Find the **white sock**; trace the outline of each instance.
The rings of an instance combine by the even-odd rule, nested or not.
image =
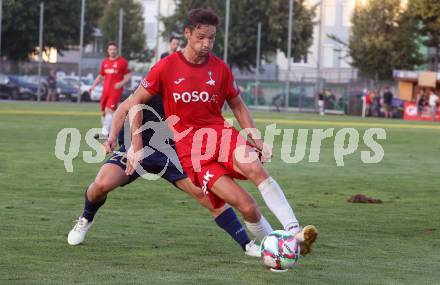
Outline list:
[[[288,230],[295,234],[300,230],[298,221],[282,190],[276,181],[271,177],[269,177],[258,185],[258,189],[259,189],[266,204],[271,211],[277,218],[280,222],[285,230]]]
[[[105,123],[105,115],[101,116],[101,121],[102,129],[104,128],[104,123],[105,125],[104,121]],[[102,130],[101,131],[102,134]]]
[[[103,123],[102,131],[101,131],[103,135],[109,135],[110,129],[111,127],[113,114],[111,113],[107,113],[104,118]]]
[[[260,221],[256,222],[257,223],[252,223],[245,221],[244,221],[248,229],[255,237],[258,243],[262,241],[262,239],[273,231],[271,226],[266,219],[265,219],[262,215]]]

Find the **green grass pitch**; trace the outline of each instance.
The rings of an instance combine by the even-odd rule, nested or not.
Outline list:
[[[361,138],[358,150],[345,158],[345,167],[337,167],[333,153],[333,138],[323,142],[319,163],[308,163],[309,144],[304,161],[294,164],[286,164],[280,160],[281,138],[276,139],[273,161],[267,165],[270,172],[280,183],[302,224],[315,224],[321,233],[313,253],[302,259],[297,267],[284,274],[271,273],[260,264],[259,260],[245,256],[241,250],[212,220],[208,212],[183,193],[163,181],[140,180],[128,186],[114,191],[96,217],[96,222],[83,245],[75,247],[67,245],[66,236],[83,207],[83,193],[98,171],[100,164],[86,164],[82,158],[82,151],[91,150],[83,138],[89,128],[100,126],[97,104],[61,104],[0,102],[0,284],[440,284],[440,124],[346,117],[267,113],[254,112],[259,128],[278,121],[278,128],[305,129],[319,129],[352,127],[359,131]],[[67,173],[62,162],[54,156],[55,139],[60,130],[67,127],[78,128],[82,136],[80,154],[73,162],[74,173]],[[379,141],[386,154],[379,164],[363,164],[360,158],[360,151],[369,149],[362,142],[362,133],[369,127],[382,127],[386,130],[387,140]],[[247,182],[242,184],[255,196],[264,214],[277,230],[280,226],[263,202],[258,190]],[[355,204],[346,202],[351,196],[360,193],[383,200],[383,204]]]

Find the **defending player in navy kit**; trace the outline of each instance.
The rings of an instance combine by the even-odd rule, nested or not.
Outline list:
[[[106,153],[111,153],[116,145],[116,139],[119,131],[119,141],[120,147],[101,168],[94,181],[88,188],[85,194],[85,203],[83,212],[68,236],[68,244],[77,245],[83,242],[87,232],[94,223],[94,217],[99,208],[105,203],[108,193],[120,186],[124,186],[137,179],[142,171],[159,175],[196,199],[199,203],[210,211],[218,226],[225,230],[242,248],[246,255],[260,257],[258,245],[251,241],[232,208],[227,205],[221,208],[214,209],[208,199],[203,193],[201,189],[195,186],[184,173],[174,150],[174,143],[169,138],[173,136],[163,120],[164,114],[161,97],[159,95],[143,109],[143,125],[148,127],[141,132],[145,151],[145,156],[141,163],[142,169],[128,176],[125,174],[126,164],[126,151],[124,133],[122,129],[129,107],[128,101],[123,102],[115,112],[110,134],[108,140],[104,145]]]

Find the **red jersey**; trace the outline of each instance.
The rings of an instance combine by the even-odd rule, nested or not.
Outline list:
[[[116,59],[112,60],[108,58],[104,59],[101,66],[99,73],[100,75],[104,76],[103,95],[110,96],[114,95],[119,96],[123,93],[123,88],[115,89],[115,84],[123,80],[124,79],[124,75],[130,73],[127,62],[122,56],[118,56]]]
[[[368,93],[365,95],[365,103],[368,105],[372,104],[372,94],[370,92],[366,92]]]
[[[175,126],[176,131],[181,132],[186,130],[192,127],[194,131],[201,128],[212,126],[223,126],[224,119],[221,113],[224,102],[228,99],[238,95],[239,91],[236,85],[231,71],[227,65],[220,59],[213,54],[209,54],[208,58],[203,64],[194,64],[189,62],[184,58],[183,54],[179,51],[163,59],[156,64],[145,78],[141,81],[141,85],[152,95],[161,94],[163,97],[164,109],[166,117],[176,115],[181,119]]]
[[[235,171],[233,165],[233,153],[236,147],[246,143],[246,138],[242,137],[238,131],[226,124],[221,112],[224,102],[239,95],[239,90],[230,69],[223,61],[210,53],[207,59],[203,64],[193,64],[187,61],[181,52],[177,52],[158,62],[140,84],[152,95],[161,94],[163,98],[164,109],[166,118],[175,115],[180,119],[174,126],[175,131],[182,133],[192,128],[190,132],[180,140],[176,141],[176,150],[185,172],[195,185],[200,186],[215,208],[220,207],[225,203],[209,190],[219,177],[226,175],[241,179],[245,178]],[[206,128],[215,131],[214,141],[208,142],[205,136],[196,135],[197,131]],[[222,143],[224,129],[231,129],[230,142]],[[211,153],[214,155],[205,158],[202,154]],[[199,149],[193,146],[200,145]]]

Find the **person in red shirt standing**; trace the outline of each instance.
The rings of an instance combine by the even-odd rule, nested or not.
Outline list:
[[[366,90],[365,93],[365,116],[371,116],[371,106],[373,102],[373,95],[371,91],[370,90]]]
[[[227,64],[211,53],[218,23],[218,18],[211,10],[197,9],[189,11],[189,20],[184,32],[187,43],[185,48],[159,61],[150,71],[130,99],[132,107],[148,102],[155,96],[162,96],[168,124],[173,132],[177,154],[186,174],[194,184],[200,186],[215,208],[220,207],[226,202],[236,208],[242,215],[249,230],[260,240],[273,230],[262,215],[253,197],[232,179],[248,179],[257,186],[267,205],[281,223],[284,229],[293,233],[301,242],[301,253],[306,254],[310,251],[310,247],[317,237],[317,229],[313,226],[307,226],[302,231],[291,207],[278,183],[272,178],[262,164],[259,157],[266,162],[272,155],[272,150],[257,134],[254,123],[249,111],[239,95],[239,91],[231,71]],[[134,172],[143,156],[142,139],[138,132],[141,126],[142,116],[138,111],[132,118],[132,145],[127,154],[128,161],[126,171],[128,175]],[[237,120],[247,137],[243,136],[225,120],[221,113],[224,101],[228,103]]]
[[[103,60],[99,73],[89,92],[91,93],[95,87],[99,84],[102,79],[104,79],[103,90],[100,101],[100,106],[102,114],[102,127],[101,136],[97,136],[97,138],[106,139],[109,134],[113,116],[113,114],[117,107],[121,96],[123,92],[123,87],[131,78],[131,73],[128,67],[128,62],[122,56],[118,55],[118,45],[114,42],[109,42],[107,46],[108,57]]]

